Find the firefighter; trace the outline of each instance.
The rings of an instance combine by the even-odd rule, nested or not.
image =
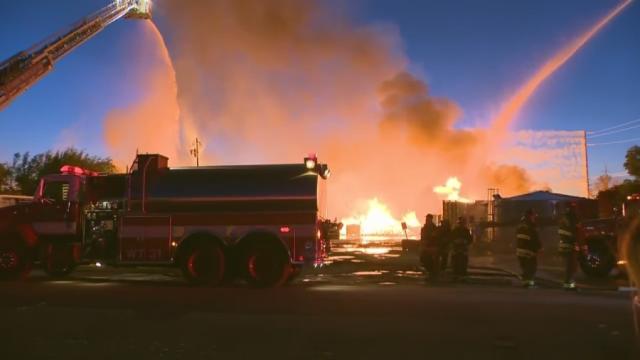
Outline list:
[[[525,212],[516,231],[517,246],[516,253],[522,272],[522,281],[524,287],[532,288],[535,287],[535,274],[537,270],[537,260],[538,252],[541,248],[541,243],[539,239],[538,232],[536,225],[536,213],[531,209],[525,210]]]
[[[567,290],[576,290],[576,285],[574,275],[577,269],[578,254],[579,250],[578,237],[578,231],[579,223],[575,203],[571,203],[566,208],[563,216],[560,220],[558,226],[558,235],[559,237],[558,250],[564,261],[565,272],[563,288]]]
[[[451,246],[451,226],[449,220],[443,219],[439,227],[437,232],[438,254],[440,266],[440,271],[445,271],[447,267],[448,263]]]
[[[467,225],[464,217],[460,217],[451,233],[452,248],[452,262],[454,277],[454,282],[462,279],[467,276],[468,260],[468,252],[469,246],[473,241],[472,235]]]
[[[335,235],[335,229],[337,229],[337,222],[332,222],[329,218],[321,221],[320,229],[321,233],[321,236],[325,246],[325,249],[327,253],[331,252],[331,245],[332,235]]]
[[[433,214],[427,214],[424,225],[421,230],[421,247],[420,260],[426,272],[426,276],[425,280],[430,281],[436,280],[439,274],[438,255],[438,251],[436,233],[436,227],[433,221]]]

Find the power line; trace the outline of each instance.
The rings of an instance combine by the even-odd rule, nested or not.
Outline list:
[[[589,178],[594,180],[603,175],[608,175],[615,179],[616,178],[626,177],[630,176],[627,171],[619,171],[621,172],[610,173],[606,173],[595,176],[592,176]]]
[[[620,129],[607,131],[608,132],[598,133],[595,135],[589,135],[589,138],[594,138],[598,137],[605,136],[622,132],[637,128],[639,128],[640,126],[640,124],[636,125]]]
[[[629,142],[640,141],[640,138],[630,138],[632,139],[628,139],[616,141],[607,142],[599,143],[589,143],[586,145],[590,147],[595,146],[607,145],[616,144],[627,143]]]
[[[622,172],[618,172],[609,174],[611,176],[615,178],[616,177],[620,177],[629,176],[628,172],[626,171],[620,171]]]
[[[640,122],[640,118],[634,120],[617,125],[602,129],[594,131],[589,131],[588,134],[590,135],[594,135],[599,133],[606,132],[611,130],[620,128],[630,124],[634,124],[635,123]]]

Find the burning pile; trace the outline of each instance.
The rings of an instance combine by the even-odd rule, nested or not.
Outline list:
[[[395,219],[386,205],[382,203],[376,198],[368,200],[368,208],[365,214],[346,218],[341,221],[346,225],[359,225],[361,234],[368,235],[396,235],[403,234],[402,223],[403,221],[409,228],[414,229],[422,227],[415,212],[409,212],[404,215],[401,220]],[[343,227],[343,236],[346,231],[346,227]]]

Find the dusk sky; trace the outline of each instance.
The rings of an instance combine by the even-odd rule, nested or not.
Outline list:
[[[619,0],[458,0],[452,1],[359,0],[350,2],[348,10],[357,23],[383,23],[398,29],[409,60],[411,70],[427,81],[433,94],[457,102],[464,112],[460,126],[483,126],[496,114],[500,105],[547,59],[618,4]],[[128,65],[135,41],[130,41],[141,30],[139,22],[123,20],[114,24],[59,62],[51,73],[21,96],[0,114],[0,161],[10,161],[14,152],[38,152],[72,145],[96,154],[108,155],[102,137],[102,122],[108,110],[131,103],[143,90],[130,85],[129,80],[138,70]],[[640,6],[636,0],[544,83],[522,111],[514,125],[519,129],[598,130],[640,119]],[[105,5],[105,0],[60,1],[30,0],[6,2],[2,5],[3,20],[0,24],[0,59],[4,60]],[[590,170],[592,177],[602,173],[606,164],[610,173],[622,173],[624,153],[634,142],[589,147]],[[640,138],[640,127],[589,141],[595,144]],[[172,49],[170,30],[159,12],[154,20],[167,39],[170,53]]]

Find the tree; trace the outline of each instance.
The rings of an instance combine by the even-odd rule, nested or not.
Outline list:
[[[11,191],[11,172],[10,168],[7,164],[1,163],[0,164],[0,193],[6,193]]]
[[[635,145],[627,150],[625,158],[624,166],[628,173],[633,176],[637,179],[640,178],[640,146]]]
[[[640,181],[636,180],[632,180],[626,179],[621,183],[610,187],[609,189],[600,191],[597,196],[598,200],[603,200],[607,203],[609,203],[613,206],[620,207],[626,201],[628,196],[640,193]]]
[[[607,173],[597,176],[594,186],[596,193],[610,189],[614,184],[613,183],[613,178]]]
[[[60,169],[63,165],[72,165],[81,167],[85,169],[102,173],[111,173],[115,171],[115,167],[110,158],[104,158],[96,156],[91,156],[83,151],[73,148],[69,148],[65,150],[53,152],[49,151],[32,156],[28,152],[15,154],[10,170],[13,183],[18,187],[21,193],[31,195],[35,192],[40,178],[44,175],[58,173]]]

